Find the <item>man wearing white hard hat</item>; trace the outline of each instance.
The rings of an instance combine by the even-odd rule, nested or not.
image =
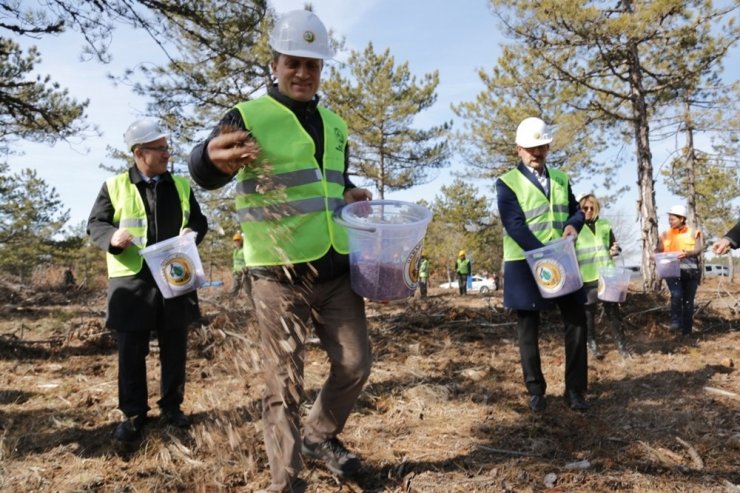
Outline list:
[[[363,299],[350,289],[347,231],[332,220],[332,211],[343,204],[372,199],[370,191],[353,186],[348,175],[347,125],[339,116],[320,104],[318,93],[323,62],[333,56],[326,27],[314,13],[296,9],[280,16],[269,37],[273,53],[271,68],[276,81],[262,97],[237,104],[203,142],[191,151],[190,172],[197,183],[210,190],[222,187],[236,177],[236,204],[238,218],[245,237],[244,256],[252,281],[252,298],[261,337],[262,371],[267,384],[263,399],[263,432],[272,481],[267,491],[303,491],[306,483],[298,477],[305,456],[320,459],[335,475],[350,475],[359,471],[360,461],[338,438],[371,371],[371,354]],[[328,376],[303,425],[300,419],[300,401],[303,391],[304,340],[315,330],[332,365]]]
[[[576,238],[584,222],[584,216],[572,192],[568,176],[561,171],[546,166],[546,159],[552,139],[551,133],[544,121],[534,116],[520,122],[516,132],[516,151],[520,159],[518,166],[502,175],[496,182],[498,209],[504,228],[504,306],[517,312],[518,322],[517,331],[524,380],[529,396],[528,405],[533,412],[542,412],[547,408],[546,390],[547,386],[542,372],[538,340],[540,321],[540,311],[558,306],[565,328],[565,402],[572,409],[583,412],[591,408],[585,399],[587,377],[586,322],[584,308],[585,297],[582,290],[554,298],[546,299],[542,297],[525,258],[524,252],[540,248],[549,242],[567,236]]]
[[[134,442],[140,439],[142,428],[147,421],[148,401],[146,362],[151,334],[155,332],[159,343],[159,358],[161,370],[161,399],[157,402],[166,423],[183,428],[190,426],[190,419],[180,409],[184,399],[187,327],[200,317],[197,294],[193,292],[169,299],[164,299],[148,267],[139,253],[145,247],[194,230],[197,234],[196,244],[202,241],[208,229],[207,220],[203,214],[186,178],[170,174],[167,169],[170,153],[167,137],[156,121],[145,118],[134,121],[123,134],[126,147],[131,152],[134,163],[127,171],[105,181],[98,195],[88,220],[87,231],[94,243],[106,252],[108,276],[108,305],[106,325],[117,333],[119,407],[126,418],[114,430],[114,439],[123,442]]]
[[[673,331],[679,331],[684,336],[691,336],[693,328],[694,300],[700,279],[699,258],[703,251],[703,240],[701,232],[688,226],[686,221],[687,215],[686,207],[679,204],[671,207],[668,212],[669,229],[659,236],[656,252],[677,252],[680,263],[680,273],[679,277],[665,279],[667,285],[671,294],[671,315],[670,326]]]

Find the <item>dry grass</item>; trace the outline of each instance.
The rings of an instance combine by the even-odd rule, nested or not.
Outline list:
[[[740,383],[736,370],[740,340],[740,285],[712,279],[701,286],[698,297],[697,338],[688,342],[676,338],[666,329],[667,300],[664,295],[632,293],[624,307],[634,359],[622,361],[605,329],[601,339],[607,358],[589,362],[590,394],[594,408],[584,415],[570,411],[559,397],[563,391],[563,352],[557,313],[546,315],[541,344],[550,405],[543,415],[534,415],[527,409],[512,318],[500,308],[500,298],[460,297],[433,289],[429,299],[367,305],[375,358],[373,373],[341,438],[364,458],[364,474],[353,481],[340,481],[313,462],[303,471],[311,492],[367,492],[686,491],[737,492],[740,484]],[[187,433],[152,420],[138,449],[124,449],[111,442],[111,433],[118,419],[115,345],[101,325],[105,299],[101,291],[32,292],[0,282],[0,297],[16,301],[0,306],[0,491],[247,492],[266,486],[269,481],[261,439],[259,359],[249,313],[214,289],[201,290],[205,322],[190,335],[186,408],[196,423]],[[327,371],[325,355],[315,344],[309,346],[305,373],[307,400],[312,401]],[[149,358],[150,405],[155,406],[159,372],[155,356]]]

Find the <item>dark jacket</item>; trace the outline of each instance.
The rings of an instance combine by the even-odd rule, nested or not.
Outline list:
[[[283,282],[289,282],[293,279],[304,281],[310,278],[314,282],[322,282],[337,278],[349,272],[349,260],[348,255],[341,254],[330,248],[329,252],[321,258],[308,263],[293,264],[291,275],[286,275],[284,267],[254,267],[249,270],[251,276],[264,277]],[[209,190],[220,188],[230,182],[236,174],[232,175],[225,174],[215,167],[207,155],[208,142],[219,134],[219,127],[226,125],[246,130],[240,111],[233,107],[222,119],[206,140],[195,147],[190,154],[189,169],[193,180],[199,185]],[[323,122],[317,109],[319,99],[317,95],[311,102],[295,101],[280,93],[275,85],[268,89],[268,95],[290,109],[315,143],[315,158],[321,167],[323,163],[323,147],[324,141]],[[349,150],[345,148],[345,168],[344,175],[345,189],[356,188],[347,175]]]
[[[145,262],[137,275],[110,278],[108,282],[108,306],[106,326],[117,331],[162,330],[170,328],[180,328],[188,325],[200,316],[196,291],[170,299],[163,299]],[[135,166],[128,169],[129,177],[141,194],[147,213],[147,246],[179,235],[182,222],[182,212],[175,184],[169,172],[164,173],[154,187],[147,186]],[[118,228],[113,223],[114,210],[107,187],[104,183],[94,204],[88,220],[87,232],[94,244],[113,255],[120,253],[122,249],[110,247],[111,238]],[[192,191],[190,197],[190,217],[187,226],[197,233],[196,244],[202,241],[209,227]]]
[[[553,307],[554,303],[542,297],[526,260],[504,262],[504,306],[516,310],[540,310]],[[500,178],[496,183],[496,187],[498,207],[500,217],[507,234],[513,238],[526,252],[544,246],[534,235],[526,224],[526,219],[515,194]],[[585,218],[572,192],[570,184],[568,182],[569,210],[569,215],[566,225],[572,225],[578,232],[582,228]],[[544,189],[522,162],[517,168],[545,194]],[[581,291],[577,298],[583,302],[585,298]]]
[[[732,249],[737,249],[740,245],[740,221],[738,221],[733,228],[728,231],[724,236],[730,240]]]

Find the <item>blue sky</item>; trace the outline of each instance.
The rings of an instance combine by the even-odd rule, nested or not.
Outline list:
[[[313,0],[314,10],[337,36],[344,36],[349,49],[362,50],[371,40],[377,53],[389,48],[397,63],[408,62],[411,72],[418,76],[439,69],[438,100],[434,107],[418,115],[414,125],[421,127],[455,119],[449,104],[471,100],[484,88],[476,72],[482,68],[488,70],[495,65],[503,39],[499,33],[496,19],[490,12],[487,0],[459,0],[452,9],[449,0],[365,0],[354,2],[343,0]],[[63,202],[70,209],[72,225],[85,220],[102,183],[109,175],[97,166],[106,160],[106,145],[123,148],[122,135],[127,125],[146,110],[146,102],[123,86],[115,87],[105,76],[109,73],[120,73],[125,67],[162,60],[161,53],[144,34],[116,31],[112,47],[114,62],[109,66],[78,60],[83,41],[77,34],[36,41],[44,60],[37,71],[50,74],[77,99],[90,99],[89,120],[100,128],[102,136],[70,143],[60,142],[53,146],[25,143],[18,148],[25,154],[8,158],[12,169],[33,168],[50,184],[56,188]],[[637,195],[635,166],[627,163],[621,182],[634,185],[617,203],[608,205],[608,214],[621,214],[637,227],[635,209]],[[452,181],[449,170],[443,172],[432,182],[406,191],[388,193],[385,198],[413,201],[423,198],[431,201],[442,186]],[[659,213],[678,201],[659,183],[656,190]],[[666,163],[667,149],[673,142],[656,144],[653,149],[655,169]],[[274,0],[272,4],[278,12],[304,7],[304,0]],[[740,59],[737,48],[725,66],[734,68],[736,74]],[[492,183],[469,181],[482,192],[488,193]],[[461,170],[461,164],[456,160],[450,170]],[[662,229],[668,222],[659,214]],[[346,59],[346,54],[338,54],[338,60]],[[204,122],[205,130],[215,122]]]

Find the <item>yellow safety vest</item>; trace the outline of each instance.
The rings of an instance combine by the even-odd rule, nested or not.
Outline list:
[[[599,269],[613,265],[609,251],[610,246],[611,228],[608,222],[598,217],[595,223],[595,231],[586,225],[581,229],[575,245],[577,258],[582,278],[584,282],[589,282],[597,280],[599,276]]]
[[[291,110],[270,96],[264,96],[254,100],[240,103],[236,107],[240,112],[245,125],[259,145],[261,152],[255,163],[237,173],[236,204],[238,219],[245,236],[244,253],[247,266],[269,266],[307,262],[323,257],[332,246],[337,252],[345,254],[349,252],[346,229],[332,221],[333,210],[344,204],[344,173],[347,126],[341,118],[326,108],[318,107],[323,122],[324,136],[323,171],[315,157],[315,144]]]
[[[108,192],[114,211],[113,224],[120,229],[125,229],[134,236],[134,243],[116,255],[106,253],[108,276],[109,278],[135,275],[140,271],[143,264],[143,259],[138,252],[146,246],[147,238],[147,220],[146,211],[142,197],[137,187],[131,182],[128,171],[110,178],[106,182]],[[187,179],[179,176],[172,176],[180,200],[182,212],[182,224],[181,229],[187,226],[190,213],[190,185]]]
[[[499,177],[515,194],[518,202],[525,216],[525,222],[535,237],[544,244],[561,237],[569,214],[568,179],[566,174],[556,169],[548,168],[550,188],[549,198],[516,167]],[[524,252],[520,245],[504,231],[504,261],[513,261],[525,259]]]

